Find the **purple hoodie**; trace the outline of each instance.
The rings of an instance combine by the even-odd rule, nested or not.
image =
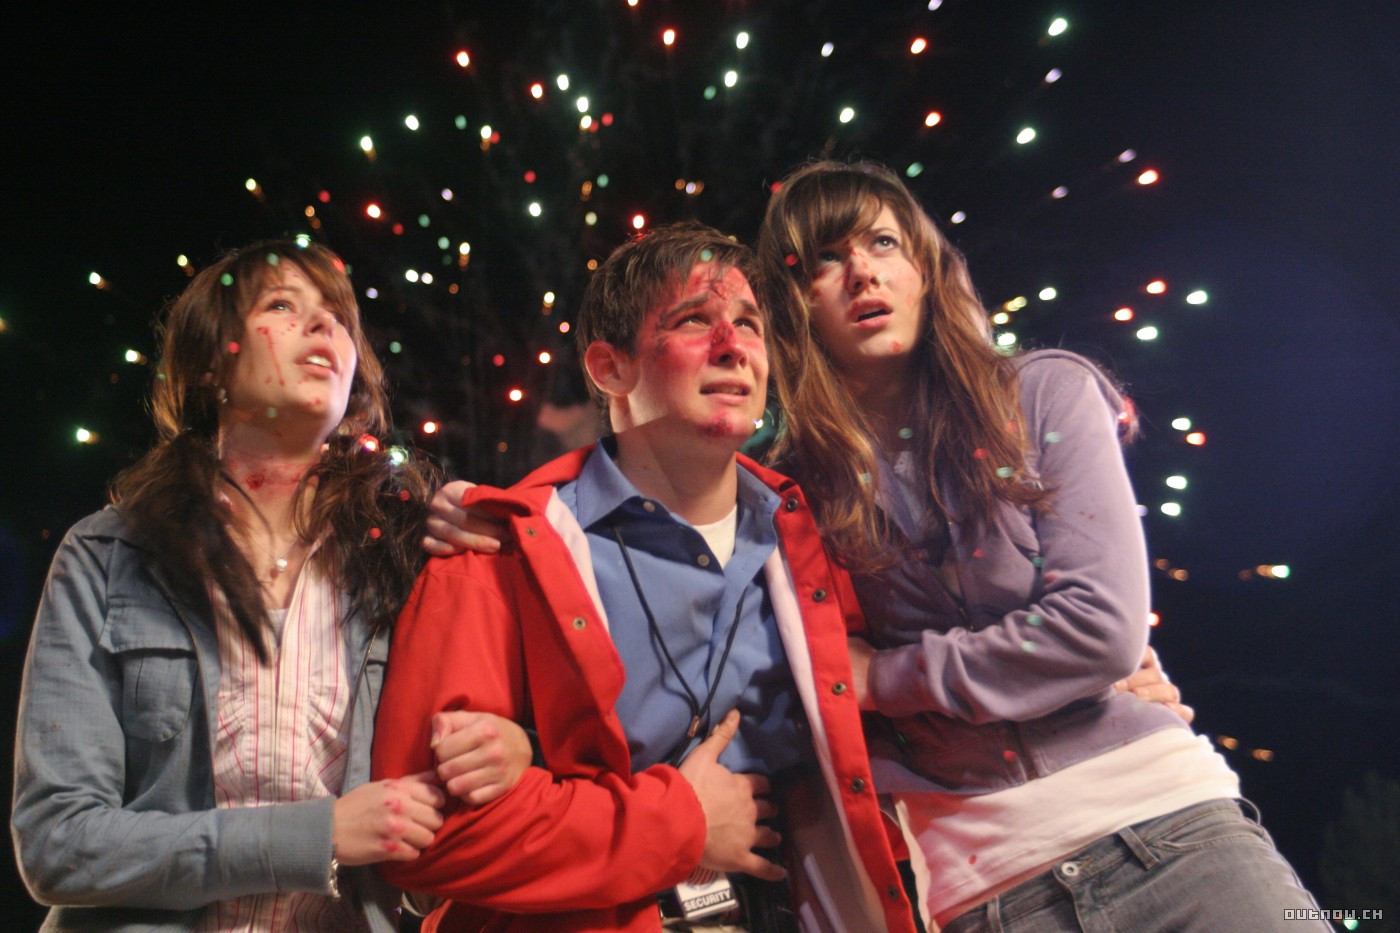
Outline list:
[[[883,760],[914,772],[938,789],[970,796],[1008,788],[1115,748],[1156,730],[1186,725],[1168,709],[1113,690],[1112,684],[1135,671],[1148,639],[1149,590],[1145,541],[1116,433],[1123,400],[1099,370],[1072,352],[1048,350],[1028,354],[1020,359],[1020,391],[1030,471],[1054,491],[1049,510],[1038,512],[1002,505],[996,526],[971,539],[954,524],[933,525],[908,485],[908,463],[880,464],[880,503],[913,544],[894,568],[854,580],[877,651],[870,670],[871,693],[886,720],[868,731],[879,787]]]

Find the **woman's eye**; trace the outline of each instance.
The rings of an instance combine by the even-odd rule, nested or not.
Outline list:
[[[899,244],[898,240],[894,236],[887,234],[882,234],[875,237],[874,242],[875,246],[888,249],[891,248],[898,248]]]
[[[835,249],[824,249],[817,252],[816,257],[818,263],[823,264],[835,263],[840,261],[840,255]]]
[[[283,300],[273,300],[267,305],[267,309],[271,311],[283,312],[292,310],[292,306],[290,302]]]

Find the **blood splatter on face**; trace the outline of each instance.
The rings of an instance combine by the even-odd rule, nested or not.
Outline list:
[[[275,377],[279,385],[286,385],[285,379],[276,352],[276,343],[272,333],[272,328],[268,326],[258,326],[255,331],[264,338],[268,352],[268,358],[275,369]],[[265,381],[269,382],[274,377],[270,376]]]
[[[650,424],[742,442],[753,434],[755,421],[763,416],[769,366],[764,337],[765,319],[746,277],[736,269],[701,261],[656,306],[648,311],[638,332],[636,357],[629,364],[635,368],[635,383],[626,400],[627,426]]]
[[[231,423],[271,427],[272,411],[280,421],[308,419],[317,431],[328,433],[343,419],[358,359],[353,340],[337,309],[329,305],[320,291],[293,262],[283,262],[269,278],[245,316],[245,331],[253,337],[240,345],[228,387],[228,405],[221,407],[221,418]]]

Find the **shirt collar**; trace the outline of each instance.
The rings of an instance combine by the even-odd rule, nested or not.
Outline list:
[[[620,471],[614,460],[615,442],[610,437],[599,440],[579,474],[576,487],[577,500],[575,514],[581,526],[587,529],[630,503],[639,509],[648,501]],[[773,515],[776,511],[781,498],[749,471],[738,466],[738,498],[741,513],[751,510],[756,514]],[[667,510],[677,521],[682,520]]]

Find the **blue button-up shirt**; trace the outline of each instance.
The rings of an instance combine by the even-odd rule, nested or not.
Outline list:
[[[560,486],[557,493],[587,533],[599,593],[627,676],[616,707],[637,770],[669,760],[682,743],[688,753],[732,707],[741,710],[740,730],[719,760],[733,771],[772,774],[812,758],[807,729],[767,591],[763,565],[778,544],[773,518],[780,498],[741,467],[738,474],[738,511],[734,553],[723,567],[693,526],[660,503],[642,496],[617,468],[605,442],[600,442],[575,481]],[[702,704],[718,677],[714,699],[693,740],[685,741],[692,714],[688,695],[667,662],[647,622],[641,596],[650,608],[666,646],[695,698]],[[615,525],[620,531],[638,578],[635,586],[613,532]],[[726,662],[719,666],[733,625],[739,626]]]

